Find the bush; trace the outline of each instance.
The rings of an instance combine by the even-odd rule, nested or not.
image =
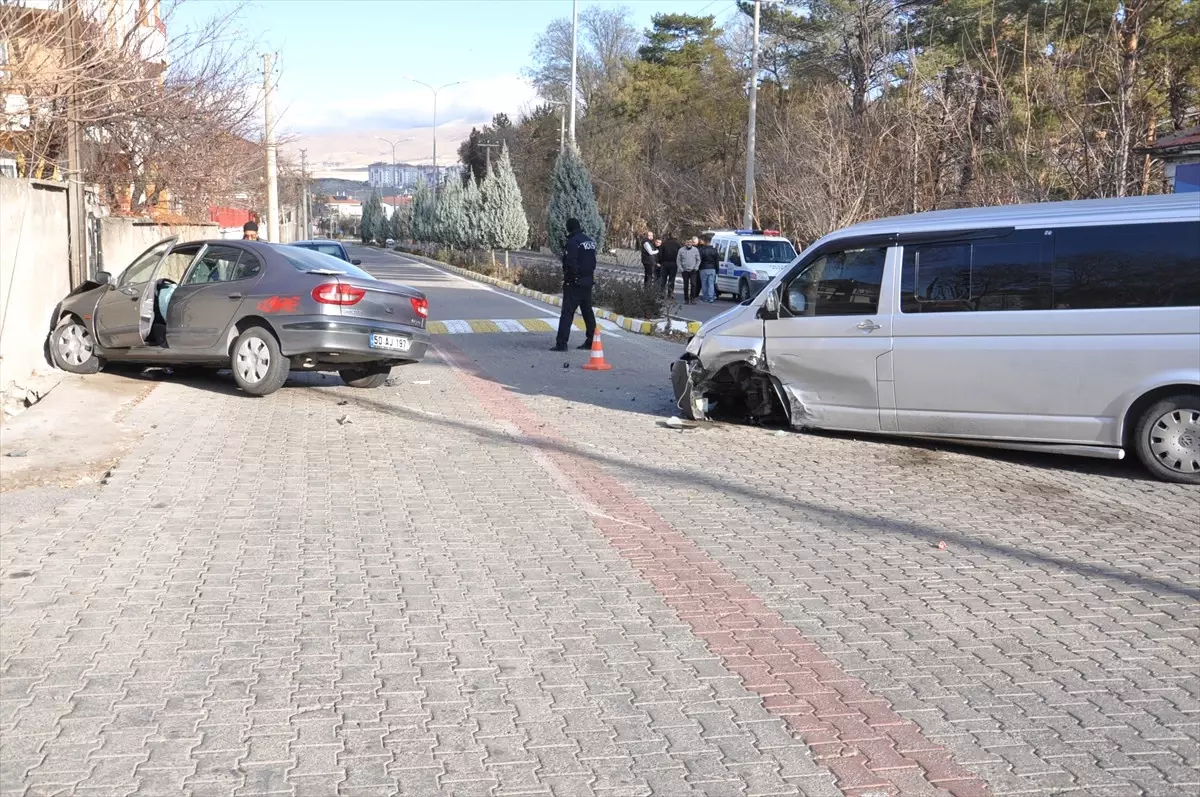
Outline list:
[[[624,316],[641,319],[655,319],[663,317],[666,313],[666,303],[663,297],[657,290],[644,288],[642,280],[623,279],[618,277],[607,277],[597,281],[593,294],[593,304],[604,307]]]
[[[516,277],[518,284],[535,291],[552,294],[562,293],[563,281],[562,268],[548,264],[530,264],[522,266],[518,272]]]

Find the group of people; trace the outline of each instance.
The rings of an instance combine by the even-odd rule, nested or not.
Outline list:
[[[656,238],[653,232],[647,231],[641,247],[641,259],[644,270],[644,285],[648,289],[655,285],[668,298],[674,295],[677,275],[683,279],[684,304],[694,304],[697,300],[710,303],[716,301],[716,278],[720,257],[709,236],[687,238],[682,244],[669,235],[665,240]]]

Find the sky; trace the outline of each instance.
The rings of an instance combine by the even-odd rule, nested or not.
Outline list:
[[[440,91],[438,102],[439,143],[441,124],[455,129],[488,123],[497,111],[515,116],[535,100],[535,94],[521,74],[530,64],[534,40],[554,18],[571,16],[572,0],[248,0],[185,0],[171,12],[167,29],[195,25],[215,15],[235,14],[241,38],[258,41],[261,51],[278,53],[279,78],[276,99],[279,130],[295,138],[347,138],[347,133],[387,131],[397,138],[424,128],[426,137],[432,121],[432,91],[405,79],[405,75],[435,86],[462,80],[463,84]],[[602,2],[579,5],[627,6],[638,29],[647,29],[654,14],[669,12],[715,14],[720,23],[736,11],[734,0],[633,0]]]

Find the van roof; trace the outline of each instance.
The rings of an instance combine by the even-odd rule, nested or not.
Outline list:
[[[824,237],[821,241],[850,237],[995,227],[1025,228],[1046,226],[1091,225],[1110,223],[1116,220],[1133,222],[1177,220],[1200,220],[1200,196],[1193,194],[1169,194],[1111,199],[1082,200],[933,211],[868,221],[840,229]]]

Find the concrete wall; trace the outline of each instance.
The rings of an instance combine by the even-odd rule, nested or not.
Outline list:
[[[65,185],[0,177],[0,393],[8,391],[15,381],[25,380],[33,371],[47,369],[43,346],[48,334],[50,318],[56,305],[70,290],[66,191]]]
[[[100,257],[101,269],[110,272],[115,279],[136,257],[159,241],[177,235],[181,242],[221,238],[220,229],[216,224],[194,225],[166,225],[144,220],[121,217],[107,217],[100,220]]]

